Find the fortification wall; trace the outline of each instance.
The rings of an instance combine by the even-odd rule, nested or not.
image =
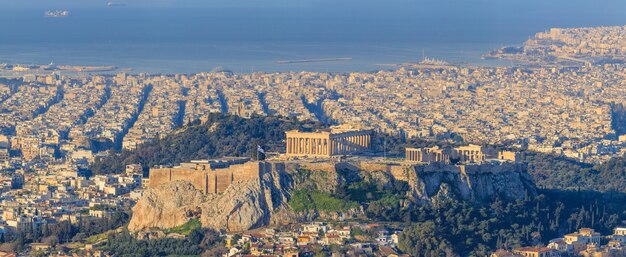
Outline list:
[[[166,182],[180,180],[184,181],[188,181],[192,183],[196,189],[200,190],[206,193],[207,191],[206,179],[206,175],[201,172],[195,170],[191,170],[182,168],[171,168],[170,171],[170,179]],[[152,176],[150,176],[151,182],[152,184]]]
[[[403,165],[400,165],[396,166],[392,166],[389,171],[393,178],[400,181],[408,181],[408,175],[409,171],[413,168],[411,166]]]
[[[440,163],[420,164],[381,163],[361,162],[317,162],[311,163],[307,162],[297,163],[269,162],[248,162],[241,164],[234,164],[228,167],[210,170],[199,170],[181,167],[151,169],[149,187],[153,187],[176,180],[188,181],[192,183],[195,188],[205,193],[220,193],[225,191],[232,183],[246,181],[259,180],[263,174],[275,171],[281,173],[288,169],[293,170],[300,168],[319,171],[334,172],[347,169],[368,172],[382,171],[386,172],[398,180],[409,182],[411,175],[423,173],[437,173],[446,172],[467,175],[482,173],[525,172],[524,164],[513,163],[464,165],[448,165]]]
[[[360,162],[358,166],[363,171],[371,172],[378,171],[390,172],[392,166],[399,166],[385,163],[374,163],[364,162]]]
[[[336,169],[336,164],[333,162],[316,162],[314,163],[301,163],[299,164],[303,169],[320,171],[331,172],[336,172],[337,168]]]
[[[259,179],[262,172],[271,171],[272,167],[269,163],[263,162],[248,162],[248,163],[232,165],[226,168],[222,168],[211,170],[199,170],[181,167],[171,168],[158,168],[150,170],[150,178],[149,187],[155,187],[159,185],[178,180],[191,182],[195,188],[206,193],[219,193],[223,192],[233,183],[239,181],[246,181]]]
[[[170,181],[170,172],[171,168],[152,168],[154,169],[150,169],[150,171],[148,187],[155,187],[162,184],[166,183]]]
[[[486,173],[491,173],[514,172],[523,172],[526,170],[526,166],[522,163],[518,163],[505,162],[503,163],[494,165],[494,164],[467,165],[462,165],[456,166],[462,174]]]

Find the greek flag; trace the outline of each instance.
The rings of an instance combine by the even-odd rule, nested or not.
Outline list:
[[[263,148],[259,145],[257,145],[257,151],[263,154],[265,154],[265,152]]]

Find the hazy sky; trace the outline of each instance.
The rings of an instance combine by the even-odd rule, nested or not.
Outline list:
[[[538,8],[548,7],[555,8],[583,8],[592,6],[598,8],[606,7],[607,9],[626,8],[625,0],[620,0],[511,0],[111,0],[111,2],[122,3],[132,6],[173,7],[202,7],[225,6],[250,7],[297,7],[318,6],[323,5],[329,8],[342,7],[378,7],[413,6],[417,7],[422,4],[431,4],[436,1],[445,4],[476,5],[496,10],[501,7],[514,6],[514,5],[535,6]],[[60,7],[71,8],[104,6],[110,0],[0,0],[0,7],[41,8]],[[626,9],[620,10],[626,12]]]
[[[129,6],[144,6],[161,7],[192,7],[231,6],[290,6],[307,5],[316,0],[111,0],[111,2],[119,3],[123,3]],[[65,7],[69,8],[86,7],[91,7],[104,6],[109,0],[0,0],[0,6],[11,7]]]

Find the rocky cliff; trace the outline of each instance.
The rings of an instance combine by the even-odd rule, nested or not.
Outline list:
[[[536,188],[532,177],[527,173],[524,165],[520,164],[495,164],[473,165],[457,166],[433,164],[433,165],[412,166],[406,167],[407,177],[407,181],[411,188],[410,196],[413,201],[422,204],[436,204],[440,201],[451,198],[474,202],[489,201],[496,197],[512,200],[519,199],[523,199],[526,195],[531,196],[536,195]]]
[[[133,214],[129,226],[129,230],[136,231],[154,228],[169,228],[181,225],[194,218],[199,218],[203,226],[230,231],[240,231],[268,224],[272,214],[282,208],[287,208],[287,201],[291,184],[291,176],[285,173],[284,165],[274,165],[271,172],[264,173],[260,179],[236,183],[229,186],[225,192],[218,194],[210,194],[204,195],[189,182],[175,181],[147,190],[143,198],[139,200],[133,209]]]
[[[144,196],[133,209],[133,215],[128,228],[132,231],[148,230],[152,228],[169,228],[181,225],[194,218],[198,218],[205,227],[230,231],[240,231],[271,224],[318,219],[347,219],[363,216],[363,208],[340,212],[326,212],[314,210],[295,214],[287,204],[292,190],[303,188],[331,193],[337,192],[351,183],[366,179],[384,186],[398,180],[405,181],[409,186],[406,197],[415,204],[424,205],[436,204],[445,199],[455,199],[475,202],[486,201],[498,196],[510,199],[520,199],[528,195],[536,194],[534,183],[522,165],[470,165],[466,166],[420,165],[369,166],[365,170],[361,164],[344,163],[329,165],[325,162],[321,171],[315,171],[315,165],[307,165],[272,163],[272,169],[261,175],[260,179],[235,183],[229,186],[225,192],[218,194],[203,194],[189,182],[175,181],[147,190]]]

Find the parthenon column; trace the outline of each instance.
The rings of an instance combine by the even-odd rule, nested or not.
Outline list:
[[[314,144],[315,154],[318,155],[320,154],[320,140],[321,139],[317,138],[314,140]]]
[[[339,138],[336,144],[337,155],[338,154],[342,154],[342,142],[340,138]]]
[[[354,150],[353,136],[348,136],[347,140],[348,142],[347,146],[348,146],[347,152],[348,150],[349,152]]]
[[[313,141],[313,150],[314,148],[313,154],[318,155],[319,155],[319,138],[314,138]]]
[[[330,155],[330,141],[327,137],[327,139],[324,139],[325,145],[324,143],[325,151],[325,155]]]
[[[294,154],[298,154],[299,152],[298,153],[299,138],[294,138],[293,141],[293,148],[294,148],[293,150]]]
[[[351,147],[350,151],[354,151],[355,150],[354,148],[354,144],[355,138],[353,134],[351,137],[350,135],[350,149]]]

